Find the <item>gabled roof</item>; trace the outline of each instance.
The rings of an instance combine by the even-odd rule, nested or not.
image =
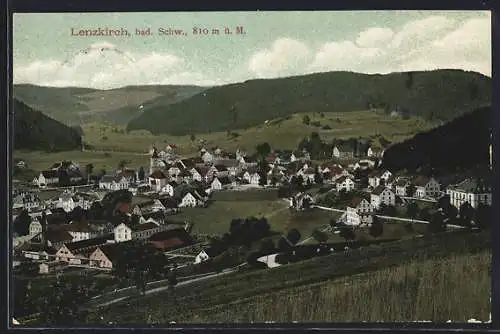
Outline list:
[[[175,162],[170,168],[177,168],[182,171],[184,169],[185,169],[184,165],[179,161]]]
[[[384,172],[381,170],[372,170],[374,171],[370,172],[368,176],[371,178],[378,177],[378,178],[382,176]]]
[[[149,178],[156,179],[165,179],[167,178],[163,172],[158,170],[154,171],[151,175],[150,173]]]
[[[53,243],[66,242],[73,240],[73,238],[69,233],[64,227],[65,226],[62,226],[58,228],[48,228],[45,232],[45,239]]]
[[[476,194],[487,193],[491,193],[491,186],[488,180],[486,180],[475,178],[468,178],[457,184],[449,186],[449,189],[463,192]]]
[[[159,200],[166,209],[170,209],[177,208],[179,203],[178,202],[175,198],[171,197],[166,197],[168,198],[160,198]]]
[[[189,169],[194,168],[196,166],[196,162],[195,162],[194,158],[187,158],[185,159],[181,159],[182,165],[183,163],[185,167]]]
[[[87,222],[74,222],[76,223],[69,224],[66,229],[69,232],[95,232],[95,228],[94,228]]]
[[[337,147],[337,149],[341,152],[347,152],[352,153],[350,152],[355,152],[355,148],[354,144],[348,142],[344,142],[342,143],[338,143],[333,147]]]
[[[408,185],[410,183],[409,179],[405,178],[400,178],[396,181],[395,186],[400,187],[404,187]]]
[[[156,233],[149,237],[149,240],[153,241],[157,241],[166,240],[173,238],[178,238],[186,242],[192,242],[193,240],[192,238],[187,231],[183,228],[178,228],[170,230],[164,231],[163,231]]]
[[[114,182],[117,183],[121,182],[124,178],[124,176],[122,175],[105,175],[100,179],[100,183],[110,183]]]
[[[112,235],[106,235],[106,236],[84,240],[74,242],[66,243],[65,244],[66,247],[73,253],[78,253],[81,251],[87,250],[87,249],[96,247],[103,244],[106,244],[108,240],[114,239]]]
[[[149,200],[144,202],[136,204],[136,206],[141,209],[142,209],[154,206],[158,204],[156,201],[157,200]],[[159,201],[160,203],[162,202],[160,201]]]
[[[132,169],[124,169],[126,170],[119,171],[118,175],[121,176],[128,178],[135,178],[136,176],[136,171]]]
[[[179,176],[184,177],[188,177],[192,176],[192,174],[189,170],[185,169],[183,169],[179,174]]]
[[[165,240],[153,241],[149,241],[150,245],[157,249],[164,251],[171,249],[174,249],[179,247],[185,245],[184,241],[178,238],[175,237],[170,239]]]
[[[379,195],[387,189],[389,189],[384,186],[380,185],[379,186],[375,188],[372,192],[372,194],[377,195]]]
[[[46,171],[42,171],[41,174],[46,178],[58,178],[58,171],[56,170],[48,170]]]
[[[107,258],[112,262],[113,262],[119,257],[121,253],[120,251],[122,248],[126,243],[127,242],[124,242],[120,243],[109,243],[102,245],[98,246],[98,247]]]
[[[138,232],[150,230],[158,227],[158,225],[154,223],[150,222],[151,223],[138,224],[129,226],[133,232]]]
[[[430,180],[430,178],[429,177],[420,175],[421,176],[416,176],[416,177],[412,179],[412,183],[416,186],[425,186]]]
[[[45,252],[49,254],[54,254],[57,252],[55,248],[47,246],[41,243],[37,243],[27,242],[22,244],[17,248],[17,249],[21,251],[32,252]]]
[[[351,200],[350,205],[350,207],[357,208],[360,203],[364,200],[365,200],[364,198],[360,197],[355,197]]]
[[[145,213],[147,214],[142,214],[142,217],[146,220],[150,219],[151,218],[155,220],[163,220],[165,219],[165,215],[164,212],[160,211],[155,211],[157,212]]]
[[[218,164],[214,167],[218,170],[217,171],[221,172],[228,171],[227,167],[224,165]]]
[[[176,189],[174,188],[178,187],[179,184],[178,183],[174,181],[171,181],[166,184],[169,185],[173,188]]]
[[[343,176],[339,177],[336,181],[336,183],[342,183],[348,179],[351,179],[347,176]]]

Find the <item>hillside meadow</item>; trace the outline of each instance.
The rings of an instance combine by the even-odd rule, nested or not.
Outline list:
[[[197,311],[194,316],[178,319],[183,322],[206,323],[242,322],[240,323],[273,321],[278,322],[290,322],[294,321],[305,322],[383,322],[426,320],[441,322],[451,320],[455,322],[465,322],[472,318],[482,321],[488,321],[491,307],[489,299],[491,280],[491,251],[470,255],[453,255],[447,258],[426,260],[339,279],[299,287],[240,300],[228,304],[210,307]]]
[[[142,323],[159,324],[174,321],[178,323],[273,321],[409,321],[417,320],[462,321],[472,318],[488,321],[491,280],[491,233],[486,231],[476,234],[461,232],[452,232],[421,238],[414,238],[337,253],[271,269],[238,272],[200,282],[194,285],[180,286],[173,293],[163,292],[142,297],[138,296],[124,302],[97,309],[91,307],[90,323],[98,322],[121,324]]]
[[[131,131],[127,133],[123,127],[105,123],[98,124],[94,123],[83,125],[85,143],[97,150],[136,152],[146,152],[153,143],[162,148],[171,143],[177,145],[181,154],[196,154],[202,140],[207,148],[218,146],[231,151],[240,148],[252,153],[258,143],[268,142],[273,148],[288,149],[295,149],[301,140],[313,132],[317,132],[325,141],[330,142],[334,139],[343,139],[363,137],[370,137],[374,138],[380,135],[391,141],[398,142],[410,137],[419,132],[432,128],[432,123],[416,117],[405,119],[389,116],[380,111],[354,111],[347,113],[299,113],[281,118],[271,119],[266,123],[245,129],[232,132],[237,134],[232,135],[225,132],[218,132],[198,134],[194,134],[194,139],[189,135],[184,136],[154,135],[144,130]],[[303,118],[307,115],[311,121],[309,125],[303,124]]]
[[[347,139],[353,137],[376,138],[380,135],[393,142],[398,142],[411,137],[417,133],[433,127],[432,123],[418,118],[403,119],[399,117],[389,117],[382,112],[360,111],[347,113],[302,113],[279,119],[271,120],[266,124],[244,130],[239,130],[236,138],[230,136],[225,132],[194,135],[194,142],[190,136],[153,135],[145,130],[126,132],[124,127],[105,122],[101,123],[91,123],[83,125],[84,141],[88,147],[86,151],[47,152],[37,151],[17,150],[13,151],[13,159],[24,159],[28,164],[30,169],[37,171],[47,168],[55,162],[63,160],[73,160],[84,166],[90,163],[94,164],[94,170],[104,170],[109,171],[116,168],[122,160],[126,161],[131,168],[148,167],[149,163],[148,151],[152,144],[162,148],[169,144],[177,145],[179,154],[187,156],[197,155],[202,139],[205,147],[209,148],[217,146],[227,151],[235,152],[238,147],[252,154],[259,143],[268,142],[273,148],[288,149],[295,149],[304,137],[310,136],[312,132],[318,132],[323,140],[330,142],[334,139]],[[303,118],[306,114],[310,119],[310,123],[319,122],[321,127],[303,124]],[[326,124],[332,129],[322,129]],[[375,139],[374,144],[379,143]]]

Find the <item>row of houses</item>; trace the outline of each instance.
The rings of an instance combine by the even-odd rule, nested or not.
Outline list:
[[[36,260],[43,260],[39,265],[39,273],[49,273],[63,269],[68,266],[83,266],[91,268],[99,268],[109,270],[113,269],[121,258],[123,260],[124,249],[130,245],[131,241],[129,240],[119,243],[114,242],[110,236],[104,236],[104,237],[75,242],[67,243],[57,248],[46,246],[40,244],[29,247],[31,254],[36,254]],[[190,235],[183,229],[176,228],[166,231],[157,232],[143,239],[143,247],[150,247],[154,250],[165,252],[192,244],[193,241]],[[28,248],[22,252],[28,253]]]

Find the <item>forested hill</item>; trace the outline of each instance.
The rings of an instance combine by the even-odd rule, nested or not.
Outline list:
[[[392,146],[385,151],[383,159],[383,167],[393,171],[399,171],[405,169],[409,171],[424,170],[432,174],[439,175],[472,169],[487,170],[489,161],[489,154],[490,134],[492,130],[493,122],[491,106],[479,108],[456,119],[444,125],[416,135],[412,138]]]
[[[245,128],[261,124],[268,120],[285,116],[299,112],[347,112],[375,108],[383,108],[388,112],[397,109],[432,120],[448,121],[468,111],[491,103],[492,84],[490,78],[474,72],[467,72],[460,70],[435,70],[437,71],[394,73],[383,75],[372,75],[349,72],[337,72],[319,73],[302,76],[274,79],[251,80],[246,82],[210,88],[178,103],[158,108],[151,108],[130,122],[128,126],[129,130],[144,129],[156,133],[184,134],[221,131],[232,129]]]
[[[78,131],[46,116],[40,112],[32,109],[25,104],[13,98],[13,115],[14,149],[44,150],[47,151],[61,151],[81,148],[81,136]]]

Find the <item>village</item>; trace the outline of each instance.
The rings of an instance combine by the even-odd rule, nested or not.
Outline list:
[[[373,225],[380,217],[397,219],[396,208],[406,207],[408,215],[400,221],[426,222],[431,216],[418,215],[412,202],[437,203],[444,198],[448,205],[442,216],[442,225],[453,216],[466,216],[468,211],[491,205],[491,185],[484,180],[467,179],[446,184],[430,175],[394,175],[391,171],[378,168],[383,158],[383,150],[369,147],[361,154],[347,145],[337,145],[333,149],[330,161],[323,163],[313,162],[306,150],[288,152],[269,150],[262,161],[239,150],[234,153],[226,153],[221,148],[201,149],[198,157],[182,158],[177,155],[175,145],[169,145],[163,150],[151,147],[150,152],[149,171],[120,168],[113,173],[96,177],[85,171],[75,162],[68,161],[58,162],[35,178],[31,184],[13,190],[13,221],[19,225],[28,222],[23,235],[15,232],[14,245],[14,267],[28,261],[36,263],[39,275],[63,271],[68,267],[90,268],[112,271],[123,247],[135,240],[167,255],[173,250],[191,249],[191,255],[181,259],[183,264],[197,265],[216,255],[208,243],[191,234],[192,224],[203,224],[203,221],[172,222],[170,217],[187,208],[209,206],[214,192],[243,192],[258,188],[264,192],[278,189],[281,198],[288,203],[291,210],[303,211],[312,208],[337,211],[342,215],[333,225],[352,227]],[[95,214],[109,194],[129,193],[129,198],[112,201],[112,213],[105,215]],[[49,189],[59,189],[59,196],[42,200],[42,195]],[[133,199],[138,197],[146,200],[135,204]],[[59,188],[62,178],[66,179],[65,187]],[[343,198],[342,205],[337,205],[339,196]],[[340,161],[350,161],[346,166]],[[309,191],[321,188],[321,192]],[[232,217],[238,219],[248,217]]]

